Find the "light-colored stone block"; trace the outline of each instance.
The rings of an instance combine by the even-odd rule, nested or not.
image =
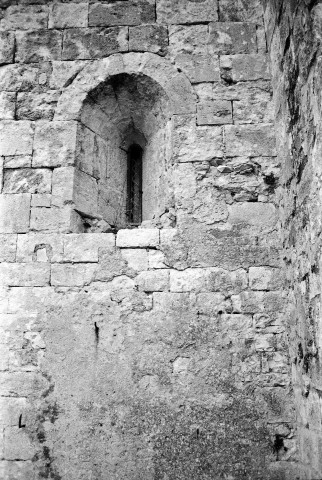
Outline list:
[[[56,286],[82,286],[90,284],[92,282],[97,265],[90,263],[85,264],[77,264],[73,265],[63,264],[53,264],[51,274],[51,285]]]
[[[283,273],[282,269],[275,269],[267,267],[251,267],[249,270],[249,285],[252,290],[277,290],[282,289],[286,287],[285,282],[285,276]]]
[[[4,163],[3,165],[5,169],[14,168],[12,169],[18,168],[31,167],[31,162],[32,158],[31,155],[18,155],[16,156],[10,156],[4,157]]]
[[[169,270],[163,270],[159,270],[144,272],[140,273],[136,278],[136,284],[141,291],[150,292],[156,292],[165,291],[169,290]]]
[[[31,233],[27,235],[18,235],[16,259],[17,262],[35,262],[39,261],[54,262],[60,262],[63,258],[63,235],[55,233],[43,234],[45,233]],[[41,250],[41,260],[39,257],[39,253]]]
[[[49,264],[36,262],[34,263],[25,263],[27,264],[19,263],[15,264],[11,263],[0,263],[0,284],[3,286],[44,286],[49,284],[50,274],[50,268]]]
[[[24,233],[28,231],[29,227],[30,205],[30,201],[31,199],[30,194],[17,194],[13,195],[0,195],[0,233]]]
[[[225,75],[234,82],[262,80],[270,80],[271,77],[269,60],[266,54],[237,54],[229,56],[222,55],[220,58],[220,66],[226,71]]]
[[[251,23],[235,22],[219,22],[209,24],[209,45],[212,52],[216,54],[234,54],[257,53],[257,48],[256,25]]]
[[[42,122],[36,125],[33,158],[33,167],[55,167],[73,165],[75,161],[76,140],[77,130],[77,122],[68,121],[54,122]]]
[[[0,155],[6,156],[31,154],[33,145],[33,130],[31,122],[27,121],[11,121],[0,121]]]
[[[47,28],[48,14],[48,10],[47,6],[43,5],[14,5],[10,6],[6,9],[4,17],[0,23],[1,28],[4,30],[30,30],[45,29]]]
[[[51,205],[51,194],[40,194],[36,193],[31,195],[31,207],[45,207],[49,208]]]
[[[225,296],[221,293],[207,292],[197,294],[195,301],[195,305],[194,305],[196,309],[199,314],[208,315],[216,315],[231,311],[231,303],[229,299],[225,299]]]
[[[0,92],[0,120],[11,120],[15,118],[15,108],[16,94],[12,92]]]
[[[276,156],[276,141],[274,128],[272,124],[262,124],[260,125],[228,125],[224,127],[225,133],[226,154],[231,157],[244,155],[249,156]]]
[[[99,258],[99,250],[105,248],[113,248],[115,245],[115,235],[111,233],[88,233],[84,234],[74,234],[64,235],[63,239],[64,241],[64,251],[63,262],[98,262]]]
[[[242,203],[236,203],[228,207],[229,213],[229,222],[233,224],[243,224],[256,226],[261,227],[274,227],[277,217],[276,209],[274,205],[270,203],[244,202]]]
[[[53,207],[49,208],[41,207],[32,207],[30,217],[30,230],[35,231],[62,232],[62,233],[73,232],[78,232],[80,226],[81,220],[78,214],[69,206],[62,208]]]
[[[32,444],[28,435],[25,429],[16,426],[12,427],[6,427],[5,431],[4,440],[4,455],[7,460],[31,460],[36,452],[35,448]]]
[[[183,53],[177,55],[174,60],[176,66],[182,70],[188,77],[192,83],[209,82],[216,82],[220,81],[220,75],[219,60],[217,55],[201,54],[197,54]]]
[[[129,249],[122,249],[121,252],[122,257],[127,263],[129,267],[136,271],[143,271],[148,270],[149,266],[149,262],[150,254],[152,250],[148,251],[144,249],[133,249],[127,248]]]
[[[13,63],[14,57],[15,40],[14,33],[12,32],[0,32],[0,65],[11,63]]]
[[[94,217],[98,215],[98,186],[97,182],[95,178],[75,168],[74,184],[73,199],[75,205],[75,209],[80,213]]]
[[[17,235],[15,234],[0,234],[0,262],[14,262],[16,257]]]
[[[157,21],[160,23],[171,24],[183,24],[203,22],[216,21],[218,18],[217,0],[205,0],[194,2],[187,0],[174,1],[172,0],[158,0],[156,4]]]
[[[149,270],[150,269],[152,269],[167,268],[165,256],[163,252],[159,250],[149,250],[148,255]]]
[[[166,26],[160,25],[155,25],[142,25],[129,28],[129,51],[147,51],[164,56],[167,52],[168,46],[168,31]]]
[[[50,193],[52,186],[52,172],[49,168],[37,169],[21,168],[23,169],[9,169],[4,171],[3,188],[3,193],[13,194],[20,193]]]
[[[116,246],[122,248],[142,248],[155,247],[159,245],[159,229],[125,229],[118,231],[116,239]]]
[[[62,52],[62,39],[63,33],[57,30],[37,30],[33,31],[28,31],[24,32],[20,31],[16,33],[16,45],[17,43],[16,61],[22,63],[34,63],[47,61],[60,60]]]
[[[48,28],[60,28],[83,27],[87,27],[88,23],[88,3],[84,2],[85,3],[71,3],[69,4],[61,3],[50,5]]]
[[[202,103],[197,105],[197,125],[218,125],[229,124],[233,123],[232,118],[232,102],[225,100],[217,101]]]

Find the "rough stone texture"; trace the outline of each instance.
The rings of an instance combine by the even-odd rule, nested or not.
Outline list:
[[[319,56],[305,36],[319,38],[319,6],[295,10],[296,2],[279,2],[285,10],[275,16],[275,2],[252,0],[72,0],[0,0],[0,118],[0,456],[0,479],[9,480],[51,478],[57,480],[166,480],[315,480],[321,476],[321,426],[319,362],[319,257],[320,207],[319,199],[320,117]],[[142,148],[142,222],[133,226],[128,214],[127,155],[133,142]],[[275,114],[267,44],[272,58],[273,83],[277,108]],[[299,91],[303,97],[300,110],[296,108]],[[273,123],[277,117],[277,148]],[[311,67],[316,73],[306,81]]]

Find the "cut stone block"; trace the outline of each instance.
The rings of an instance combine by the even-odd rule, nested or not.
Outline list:
[[[17,98],[16,118],[19,120],[52,120],[54,115],[55,109],[60,95],[60,91],[48,91],[45,93],[39,93],[31,92],[33,93],[26,92],[18,93]]]
[[[74,187],[73,197],[75,208],[77,211],[85,215],[96,217],[98,214],[98,185],[96,179],[89,175],[75,168]]]
[[[52,207],[50,208],[38,207],[34,207],[31,209],[30,220],[30,229],[34,231],[45,232],[63,232],[61,233],[69,232],[78,231],[80,221],[79,216],[70,206],[63,208]]]
[[[24,428],[20,428],[17,426],[12,427],[6,427],[5,431],[4,442],[4,455],[7,460],[31,460],[35,454],[37,450],[33,446],[27,433]]]
[[[144,272],[140,273],[136,278],[136,283],[139,289],[139,290],[147,292],[167,291],[169,288],[169,270],[155,270],[157,271]]]
[[[89,25],[94,26],[130,25],[136,25],[155,22],[155,0],[129,0],[125,1],[117,0],[110,3],[97,3],[90,5],[89,14]]]
[[[18,155],[16,156],[10,156],[4,157],[4,161],[3,165],[5,169],[14,168],[12,169],[18,168],[31,167],[31,162],[32,158],[31,155]]]
[[[64,235],[64,253],[63,262],[98,262],[99,258],[99,250],[103,248],[111,248],[115,247],[115,235],[111,233],[88,233],[84,234],[74,234]]]
[[[232,102],[225,100],[221,100],[223,101],[218,101],[203,103],[197,105],[197,125],[219,125],[232,123]]]
[[[192,54],[184,53],[176,56],[174,60],[177,67],[179,67],[188,77],[192,83],[209,82],[215,82],[220,81],[220,75],[219,60],[217,56],[215,55]]]
[[[249,270],[249,285],[252,290],[277,290],[285,288],[285,275],[283,275],[283,271],[280,269],[274,269],[266,267],[251,267]]]
[[[11,32],[0,32],[0,65],[11,63],[13,63],[14,57],[14,49],[15,41],[14,34]]]
[[[50,265],[45,263],[35,262],[26,264],[18,263],[14,264],[10,263],[0,263],[0,285],[5,286],[44,286],[49,284],[50,274]]]
[[[224,55],[220,57],[221,73],[222,77],[227,80],[231,80],[235,82],[261,80],[268,80],[271,78],[269,61],[266,55],[260,54],[238,54],[236,55],[228,56]]]
[[[11,92],[0,92],[0,120],[11,120],[15,118],[15,108],[16,94]]]
[[[155,247],[159,245],[159,229],[125,229],[121,230],[117,233],[116,246],[122,248],[140,248]]]
[[[169,51],[171,58],[175,57],[182,54],[205,55],[208,49],[209,34],[207,25],[173,25],[169,27]]]
[[[167,52],[168,48],[168,31],[165,26],[157,25],[139,25],[141,26],[129,27],[129,51],[147,51],[164,56]]]
[[[102,58],[115,53],[128,51],[128,29],[125,27],[112,27],[110,28],[71,29],[65,32],[64,36],[63,51],[62,56],[63,60],[90,59]]]
[[[30,202],[31,198],[30,194],[17,194],[13,195],[0,195],[0,233],[24,233],[28,231],[29,227],[30,206]]]
[[[45,29],[47,28],[48,14],[48,10],[46,6],[36,5],[15,5],[7,8],[3,19],[0,23],[2,30],[30,30]]]
[[[77,128],[77,122],[68,121],[58,122],[52,121],[54,122],[46,122],[37,124],[35,132],[35,136],[33,160],[33,167],[52,167],[73,165],[75,161],[76,140]]]
[[[34,207],[50,207],[51,205],[51,194],[32,194],[31,201],[31,206]]]
[[[214,54],[234,54],[253,53],[257,53],[257,46],[256,25],[250,23],[230,22],[219,23],[211,23],[209,27],[209,47]]]
[[[0,262],[14,262],[16,257],[17,235],[15,234],[9,235],[11,234],[0,234]]]
[[[276,219],[276,209],[274,205],[269,203],[246,202],[244,203],[236,203],[228,207],[229,211],[229,222],[233,224],[245,224],[257,226],[263,226],[271,227],[275,225]]]
[[[44,262],[61,262],[63,258],[63,235],[54,233],[53,234],[35,233],[31,233],[27,235],[18,235],[17,246],[16,261],[25,263],[30,262],[35,262],[39,261]],[[39,252],[42,254],[40,258]]]
[[[61,60],[62,32],[54,30],[36,30],[38,31],[17,32],[16,36],[17,46],[16,61],[23,63],[34,63],[46,61]]]
[[[230,21],[235,22],[249,22],[259,24],[263,24],[263,6],[261,0],[220,0],[219,7],[219,20],[222,22]]]
[[[49,169],[29,169],[23,168],[18,170],[13,169],[5,170],[4,172],[3,189],[3,193],[50,193],[52,185],[52,171]]]
[[[127,248],[129,249],[122,249],[121,252],[122,257],[127,263],[129,268],[131,268],[136,271],[141,271],[148,270],[149,259],[149,255],[152,251],[148,252],[147,250],[141,249],[133,249]],[[154,249],[153,252],[157,252]]]
[[[58,286],[82,286],[90,284],[93,280],[95,271],[97,267],[96,264],[89,263],[85,264],[77,264],[73,265],[65,264],[52,264],[51,281],[51,285]]]
[[[156,6],[157,20],[158,23],[173,24],[180,24],[215,21],[218,20],[217,7],[217,0],[203,0],[197,1],[182,0],[178,1],[168,0],[157,0]]]
[[[33,128],[31,122],[27,121],[7,121],[3,120],[5,121],[0,122],[0,155],[6,156],[10,156],[22,154],[32,154],[33,134]]]
[[[231,157],[243,155],[248,156],[276,156],[276,145],[275,132],[273,124],[261,124],[259,125],[229,125],[225,126],[225,132],[226,154]]]
[[[88,3],[74,3],[68,4],[62,3],[51,5],[50,8],[48,28],[60,28],[83,27],[87,27],[88,21]]]

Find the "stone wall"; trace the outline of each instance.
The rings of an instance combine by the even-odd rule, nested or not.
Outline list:
[[[289,308],[289,291],[285,287],[278,212],[282,189],[280,184],[281,160],[276,154],[273,102],[262,7],[259,1],[211,0],[139,0],[54,2],[1,0],[1,51],[0,84],[2,100],[0,140],[2,165],[1,216],[1,386],[3,448],[0,463],[0,477],[6,479],[46,478],[78,480],[131,479],[149,480],[240,479],[297,479],[304,475],[298,462],[297,432],[286,331]],[[161,211],[143,228],[101,234],[84,227],[84,215],[99,222],[109,220],[94,208],[104,171],[110,167],[110,149],[105,147],[115,129],[115,117],[121,126],[128,117],[115,115],[108,90],[118,75],[146,78],[146,105],[142,93],[131,97],[126,81],[121,84],[120,112],[131,104],[134,129],[145,137],[158,178],[167,178],[156,194]]]
[[[267,2],[265,16],[272,60],[278,147],[279,157],[282,165],[280,207],[281,241],[283,248],[290,310],[287,324],[288,342],[292,367],[292,378],[297,416],[300,460],[306,465],[304,478],[314,479],[322,477],[322,446],[321,417],[322,393],[321,366],[321,264],[321,66],[321,44],[322,6],[319,1]]]

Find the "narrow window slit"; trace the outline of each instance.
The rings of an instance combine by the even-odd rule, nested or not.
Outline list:
[[[143,150],[138,144],[133,144],[128,148],[127,159],[127,196],[126,215],[128,223],[133,226],[139,225],[142,221],[142,164]]]

